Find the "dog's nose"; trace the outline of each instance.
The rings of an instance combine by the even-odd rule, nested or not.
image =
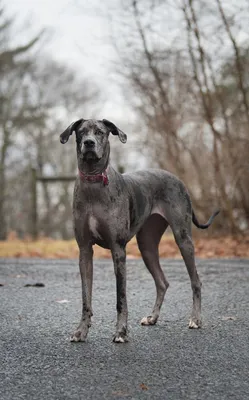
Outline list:
[[[93,148],[95,146],[95,142],[93,140],[89,139],[85,140],[84,143],[85,147],[89,148]]]

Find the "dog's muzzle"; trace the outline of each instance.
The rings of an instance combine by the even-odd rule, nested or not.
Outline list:
[[[87,161],[92,161],[97,160],[99,159],[98,155],[96,151],[96,143],[94,140],[90,139],[86,139],[82,144],[82,151],[83,159],[85,159]]]

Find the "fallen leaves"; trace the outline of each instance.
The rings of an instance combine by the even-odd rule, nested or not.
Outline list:
[[[61,299],[63,300],[56,300],[57,303],[62,304],[69,303],[70,301],[66,299]]]
[[[143,383],[141,383],[140,386],[141,389],[147,391],[148,389],[148,387]]]
[[[125,391],[117,390],[118,391],[113,391],[112,394],[113,396],[118,397],[127,397],[129,396],[130,398],[130,394],[129,393]],[[140,389],[144,391],[147,391],[149,389],[148,386],[147,386],[143,383],[142,382],[139,386]]]
[[[60,240],[55,240],[48,238],[43,238],[36,241],[26,240],[19,240],[14,236],[6,241],[0,242],[0,257],[16,257],[20,258],[25,257],[63,259],[78,258],[78,247],[74,239],[66,241]],[[217,238],[199,237],[194,239],[196,257],[203,258],[231,258],[238,257],[249,258],[249,236],[245,237],[238,237],[226,236]],[[159,248],[160,257],[165,258],[181,258],[180,252],[171,234],[163,235]],[[127,244],[127,259],[141,258],[137,245],[135,237]],[[94,254],[95,258],[111,258],[110,251],[102,248],[96,245],[94,248]]]
[[[224,316],[221,318],[223,321],[227,321],[231,320],[235,321],[238,319],[236,317],[232,316]]]
[[[130,394],[126,392],[120,391],[115,391],[111,393],[113,394],[112,395],[116,397],[126,397],[130,396]]]

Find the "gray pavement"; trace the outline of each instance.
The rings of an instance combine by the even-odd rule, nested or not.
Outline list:
[[[2,259],[0,263],[0,309],[0,400],[31,399],[97,399],[206,399],[249,399],[249,260],[198,260],[198,269],[203,285],[203,328],[197,331],[188,329],[188,319],[191,309],[192,297],[189,279],[182,261],[162,260],[163,268],[170,283],[158,325],[154,327],[143,327],[139,325],[140,318],[149,314],[155,299],[155,289],[152,279],[140,260],[128,260],[128,293],[130,340],[128,344],[114,344],[111,340],[115,322],[115,282],[112,264],[109,260],[95,261],[94,272],[93,309],[94,313],[93,324],[86,343],[70,343],[67,338],[79,321],[81,309],[80,280],[77,261]],[[25,284],[44,283],[45,287],[24,287]]]

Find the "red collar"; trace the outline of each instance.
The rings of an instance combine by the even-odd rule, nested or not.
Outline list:
[[[104,186],[108,185],[109,182],[106,170],[101,174],[91,175],[87,175],[82,172],[83,171],[78,170],[79,172],[79,176],[82,182],[86,182],[84,181],[91,182],[103,182]]]

